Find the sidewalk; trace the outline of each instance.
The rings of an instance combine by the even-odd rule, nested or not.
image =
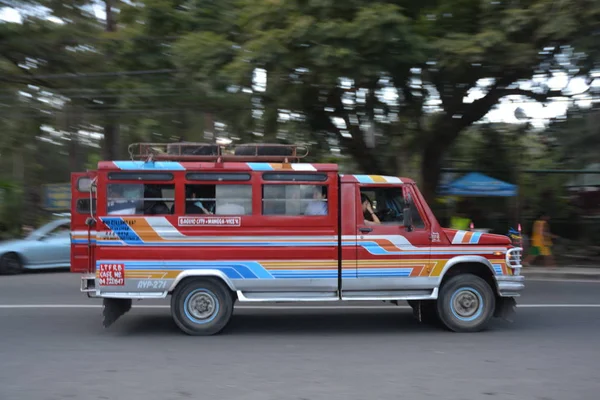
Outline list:
[[[596,266],[579,266],[576,265],[572,266],[562,266],[551,268],[540,266],[522,267],[522,274],[528,279],[562,279],[583,280],[600,281],[600,265]]]

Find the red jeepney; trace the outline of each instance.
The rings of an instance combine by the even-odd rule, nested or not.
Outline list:
[[[220,332],[230,320],[235,302],[282,302],[371,301],[408,301],[419,320],[439,320],[453,331],[478,331],[485,327],[492,316],[506,317],[514,311],[515,300],[524,287],[521,269],[521,249],[513,246],[507,236],[442,228],[412,180],[384,175],[340,175],[336,164],[312,164],[298,162],[307,150],[301,146],[243,145],[229,151],[221,146],[181,143],[168,145],[138,144],[130,146],[131,161],[100,161],[97,170],[72,175],[72,272],[82,273],[81,290],[90,296],[104,298],[104,326],[108,326],[131,307],[132,300],[171,297],[172,314],[177,325],[187,334],[208,335]]]

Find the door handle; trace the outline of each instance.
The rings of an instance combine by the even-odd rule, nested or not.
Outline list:
[[[362,227],[358,229],[361,231],[359,232],[366,233],[370,232],[374,229],[367,227]]]

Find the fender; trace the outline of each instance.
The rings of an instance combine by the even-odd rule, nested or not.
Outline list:
[[[468,255],[470,256],[458,256],[451,259],[447,262],[442,271],[440,275],[440,279],[439,284],[440,284],[448,271],[455,265],[460,264],[468,263],[472,264],[476,263],[485,265],[491,273],[494,278],[496,277],[495,271],[490,261],[484,257],[478,256]],[[496,284],[494,288],[496,292],[498,289]],[[493,282],[496,282],[495,278]]]
[[[172,284],[168,290],[168,293],[171,293],[182,280],[189,277],[214,277],[219,279],[223,281],[229,288],[231,290],[235,292],[236,291],[235,287],[230,279],[223,272],[219,270],[204,269],[198,270],[187,270],[180,273]]]

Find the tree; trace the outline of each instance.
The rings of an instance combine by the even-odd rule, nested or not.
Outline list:
[[[564,7],[551,0],[531,0],[524,2],[483,2],[476,0],[398,1],[353,1],[344,3],[325,1],[244,1],[238,13],[239,34],[194,33],[182,39],[174,49],[179,65],[191,71],[203,70],[198,80],[223,86],[223,81],[248,86],[257,67],[267,71],[267,89],[260,96],[262,105],[299,111],[318,139],[331,134],[356,160],[362,169],[374,172],[395,173],[389,149],[400,140],[417,143],[420,148],[422,182],[425,195],[430,199],[434,196],[444,156],[463,131],[488,113],[502,97],[510,95],[524,96],[540,101],[562,94],[541,82],[532,86],[522,83],[534,76],[547,78],[558,72],[586,76],[596,66],[598,49],[590,34],[599,28],[600,4],[592,0],[577,0]],[[371,149],[365,135],[366,127],[381,124],[391,125]],[[398,97],[397,101],[383,101],[381,93],[384,89]],[[432,116],[426,101],[439,98],[439,104]],[[474,92],[480,94],[476,100],[466,102],[465,98]]]

